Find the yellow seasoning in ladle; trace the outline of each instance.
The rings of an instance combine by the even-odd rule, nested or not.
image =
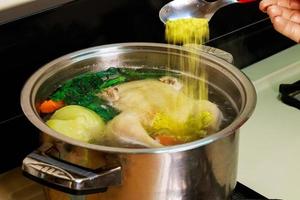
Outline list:
[[[209,34],[209,29],[208,20],[205,18],[185,18],[183,19],[169,20],[166,22],[166,26],[165,35],[167,42],[171,44],[202,44],[206,41],[208,40]]]

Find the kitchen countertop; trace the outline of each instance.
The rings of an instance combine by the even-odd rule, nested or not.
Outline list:
[[[278,98],[279,93],[278,88],[280,83],[292,83],[300,79],[300,45],[298,44],[266,59],[247,67],[243,71],[253,82],[257,92],[257,103],[256,108],[252,116],[240,130],[240,147],[238,177],[238,181],[259,193],[269,198],[274,199],[294,200],[299,199],[300,195],[299,187],[300,181],[300,110],[282,103]]]
[[[46,200],[45,197],[42,186],[28,179],[23,176],[20,168],[16,168],[2,174],[0,174],[0,199],[3,200]]]
[[[74,0],[0,0],[0,24],[2,24],[22,18],[27,16],[47,10],[72,1]]]

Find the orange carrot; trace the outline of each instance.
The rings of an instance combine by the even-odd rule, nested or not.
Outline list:
[[[39,108],[40,112],[45,113],[51,113],[60,108],[64,106],[64,102],[62,101],[61,101],[45,100],[40,106]]]
[[[175,144],[180,144],[180,142],[173,137],[172,136],[162,135],[158,135],[160,136],[156,136],[155,139],[156,140],[161,144],[166,146],[177,145]]]

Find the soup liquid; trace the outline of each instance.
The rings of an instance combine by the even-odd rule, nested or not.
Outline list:
[[[207,88],[208,93],[207,94],[207,99],[211,102],[217,105],[218,107],[221,111],[223,116],[222,119],[221,126],[220,124],[219,130],[221,130],[228,126],[237,117],[238,113],[238,108],[234,101],[226,92],[215,85],[211,83],[205,82],[208,80],[204,79],[206,80],[201,79],[201,77],[196,77],[192,75],[184,74],[183,76],[190,84],[191,82],[193,86],[196,86],[204,84]],[[196,90],[191,92],[196,93],[200,91],[194,88]]]

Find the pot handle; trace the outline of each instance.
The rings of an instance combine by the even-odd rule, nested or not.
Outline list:
[[[215,56],[224,60],[229,63],[233,64],[233,56],[229,53],[223,50],[217,48],[204,45],[192,44],[185,44],[184,46],[186,47],[195,49],[195,50],[204,52]]]
[[[74,165],[51,157],[46,154],[52,147],[52,144],[45,144],[38,149],[29,154],[23,161],[22,167],[23,173],[26,177],[50,187],[67,193],[79,195],[90,194],[94,193],[105,192],[109,186],[120,185],[121,183],[121,166],[106,170],[91,170]]]

